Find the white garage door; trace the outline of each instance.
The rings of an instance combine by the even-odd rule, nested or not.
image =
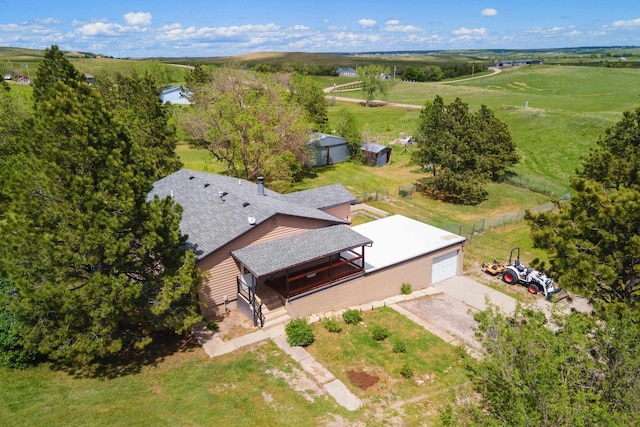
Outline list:
[[[455,277],[457,273],[457,266],[458,262],[457,255],[457,250],[434,258],[433,262],[432,271],[432,284],[436,284],[445,280],[452,277]]]

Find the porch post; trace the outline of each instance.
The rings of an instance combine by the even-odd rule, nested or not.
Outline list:
[[[289,286],[289,273],[288,268],[286,271],[285,269],[285,273],[286,289],[286,297],[288,300],[289,296],[289,291],[290,293]]]

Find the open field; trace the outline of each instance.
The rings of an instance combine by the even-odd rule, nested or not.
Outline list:
[[[390,102],[417,105],[421,105],[439,95],[449,104],[458,96],[474,110],[484,104],[491,108],[497,117],[508,125],[523,160],[520,164],[514,165],[514,171],[523,179],[536,181],[542,187],[559,195],[569,191],[569,180],[579,166],[581,156],[594,146],[600,135],[621,118],[622,112],[632,110],[640,105],[640,70],[636,69],[542,66],[529,66],[515,68],[485,78],[449,83],[417,83],[399,82],[385,99]],[[382,131],[371,137],[378,142],[385,143],[392,138],[398,138],[396,132],[411,132],[413,113],[407,112],[405,125],[391,124],[389,132]],[[361,99],[363,95],[361,91],[341,92],[340,96]],[[382,113],[378,128],[386,122]],[[364,114],[362,123],[371,123]]]

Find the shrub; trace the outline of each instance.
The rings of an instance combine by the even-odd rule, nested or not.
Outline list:
[[[406,364],[401,368],[400,373],[403,377],[408,379],[412,377],[413,376],[413,372],[411,368]]]
[[[24,369],[35,360],[35,353],[23,347],[21,343],[22,339],[19,329],[19,325],[17,316],[9,310],[8,306],[11,299],[16,297],[12,283],[8,279],[0,278],[0,366],[4,366],[12,368]]]
[[[403,340],[399,340],[395,342],[393,346],[393,352],[398,353],[405,353],[406,351],[406,344]]]
[[[323,320],[322,323],[326,330],[333,333],[338,333],[342,331],[342,326],[338,320],[332,317],[330,318],[328,317]]]
[[[210,321],[206,325],[208,329],[214,332],[218,332],[219,328],[219,326],[218,322],[214,321]]]
[[[343,319],[345,323],[350,324],[357,324],[361,322],[362,321],[362,317],[361,313],[357,310],[353,309],[349,309],[351,310],[346,310],[343,314]]]
[[[287,323],[285,327],[285,331],[287,335],[287,342],[292,346],[298,346],[305,347],[314,342],[314,337],[312,329],[306,319],[294,319]]]
[[[382,341],[386,339],[389,335],[390,334],[389,330],[385,327],[378,325],[374,325],[370,327],[371,335],[376,341]]]
[[[401,288],[401,294],[406,295],[408,295],[412,293],[412,287],[410,283],[404,282],[406,283],[402,283]]]

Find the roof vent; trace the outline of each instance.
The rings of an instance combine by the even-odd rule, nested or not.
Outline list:
[[[260,176],[258,178],[257,176],[258,194],[259,195],[265,195],[264,186],[264,177]]]
[[[245,207],[249,206],[251,204],[248,202],[244,202],[242,206]]]
[[[193,180],[195,177],[196,176],[191,176],[190,175],[189,180]]]
[[[209,183],[205,183],[204,186],[204,188],[206,188],[210,186],[210,184]]]

